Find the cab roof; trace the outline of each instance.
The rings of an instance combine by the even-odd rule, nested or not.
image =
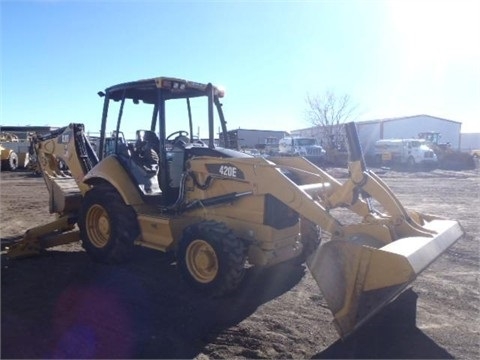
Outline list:
[[[142,101],[146,103],[155,103],[157,98],[157,93],[159,89],[163,92],[164,100],[180,98],[189,98],[203,96],[207,96],[207,89],[209,85],[171,77],[157,77],[155,78],[145,79],[132,82],[123,83],[109,87],[103,92],[99,92],[100,96],[108,95],[110,99],[117,101],[121,100],[125,96],[126,99],[131,99],[135,102]],[[212,85],[215,97],[224,97],[224,91],[221,89]]]

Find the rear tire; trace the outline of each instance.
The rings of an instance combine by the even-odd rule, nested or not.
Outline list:
[[[132,255],[134,246],[134,242],[140,233],[136,215],[132,207],[126,205],[119,193],[111,187],[102,186],[100,187],[95,187],[86,193],[81,207],[78,224],[80,229],[80,236],[82,240],[82,245],[89,255],[96,261],[107,263],[121,263],[130,259]]]
[[[2,170],[11,171],[15,171],[18,167],[18,155],[13,151],[9,153],[8,159],[2,161]]]
[[[187,283],[197,290],[213,296],[221,296],[232,292],[237,289],[245,274],[246,252],[246,248],[243,242],[239,240],[225,224],[214,221],[204,221],[187,227],[184,231],[183,237],[180,242],[176,252],[177,264],[179,271]]]

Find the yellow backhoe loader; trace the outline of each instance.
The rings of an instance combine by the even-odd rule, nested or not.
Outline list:
[[[2,170],[8,170],[13,171],[19,168],[24,168],[28,167],[30,159],[29,154],[29,141],[21,139],[16,135],[12,133],[2,131],[0,134],[0,143],[2,150]]]
[[[441,143],[441,133],[433,131],[428,132],[422,132],[418,134],[418,138],[426,140],[427,144],[431,147],[437,156],[439,165],[440,168],[450,170],[470,170],[475,168],[475,162],[473,157],[469,153],[460,151],[460,150],[452,148],[451,143]]]
[[[160,77],[115,85],[99,93],[104,99],[99,149],[96,153],[87,139],[83,124],[73,124],[33,139],[35,149],[50,196],[50,211],[59,215],[56,222],[28,230],[21,241],[9,247],[7,255],[13,258],[38,254],[49,247],[73,241],[80,241],[88,254],[99,262],[118,263],[128,260],[135,244],[175,255],[178,269],[189,284],[207,295],[220,295],[234,291],[242,280],[247,262],[255,266],[269,266],[295,258],[306,261],[332,312],[340,336],[345,337],[396,297],[432,262],[464,234],[457,222],[405,209],[387,185],[377,176],[366,168],[354,123],[346,124],[349,153],[349,178],[342,183],[302,157],[254,157],[231,149],[216,147],[214,137],[215,119],[219,120],[222,133],[226,135],[226,124],[220,100],[225,93],[219,87],[174,78]],[[115,108],[116,139],[113,153],[99,158],[97,154],[104,154],[107,120]],[[194,109],[196,118],[206,118],[208,125],[208,143],[192,137]],[[138,129],[142,118],[126,105],[136,108],[149,106],[151,111],[148,126]],[[348,209],[356,221],[345,221],[334,216],[337,208]],[[130,144],[120,135],[136,128],[136,142]],[[166,135],[172,125],[180,128],[182,118],[186,127]],[[58,168],[59,159],[68,165],[68,174]],[[167,115],[174,120],[167,123]],[[320,233],[324,241],[320,246]]]
[[[17,169],[18,165],[18,156],[16,152],[15,151],[0,144],[1,166],[1,170],[9,171],[13,171]]]

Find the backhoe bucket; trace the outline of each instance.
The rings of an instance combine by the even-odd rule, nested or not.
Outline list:
[[[333,240],[324,244],[307,260],[307,264],[313,276],[316,280],[334,317],[337,330],[342,338],[350,334],[395,298],[431,263],[459,239],[463,236],[464,232],[458,222],[449,220],[433,220],[424,225],[425,229],[433,230],[436,234],[431,237],[408,237],[399,239],[379,248],[372,247],[345,240]]]

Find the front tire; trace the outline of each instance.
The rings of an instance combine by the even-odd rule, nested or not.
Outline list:
[[[213,296],[221,296],[232,292],[237,289],[245,274],[246,252],[245,244],[236,237],[231,230],[227,228],[225,224],[214,221],[205,221],[189,226],[185,230],[176,252],[177,264],[179,271],[186,282],[197,290]]]
[[[116,190],[111,187],[101,186],[90,190],[85,195],[80,212],[78,224],[80,229],[80,236],[82,240],[82,245],[89,255],[96,261],[107,263],[121,263],[130,259],[133,253],[134,243],[140,232],[135,212],[131,207],[125,204],[122,198]]]

